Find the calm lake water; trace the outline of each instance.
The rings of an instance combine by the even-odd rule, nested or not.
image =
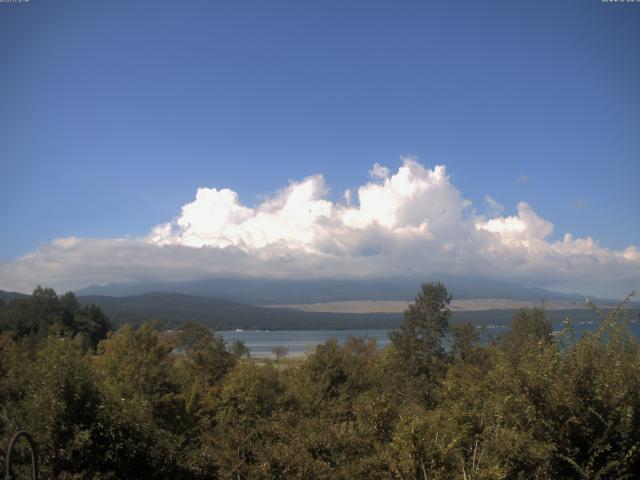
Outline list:
[[[222,336],[228,344],[237,341],[243,341],[250,350],[251,356],[255,358],[273,358],[272,347],[281,346],[287,348],[289,356],[301,356],[312,350],[317,345],[325,342],[331,338],[335,338],[342,343],[350,337],[364,337],[376,339],[378,346],[382,348],[389,343],[388,330],[304,330],[276,331],[220,331],[216,333]],[[507,331],[510,327],[502,326],[494,326],[483,331],[483,338],[489,339]],[[597,323],[574,324],[577,339],[585,332],[597,328]],[[640,338],[640,326],[637,322],[629,326],[630,330],[636,337]],[[554,324],[554,331],[559,332],[563,327],[562,323]]]

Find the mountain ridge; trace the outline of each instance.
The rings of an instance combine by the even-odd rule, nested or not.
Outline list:
[[[139,325],[146,321],[159,321],[162,329],[171,329],[179,327],[188,321],[198,322],[216,330],[330,330],[389,329],[398,327],[404,315],[398,312],[371,312],[363,313],[349,312],[305,311],[279,306],[260,307],[214,298],[166,292],[149,292],[144,294],[121,297],[98,295],[77,295],[80,305],[96,304],[110,318],[115,329],[124,324]],[[452,311],[452,323],[467,323],[494,325],[510,323],[517,310],[505,308],[501,309],[458,311]],[[547,310],[546,315],[550,320],[557,322],[569,317],[576,321],[598,321],[597,313],[588,308],[574,309]],[[0,299],[12,297],[5,303],[29,296],[24,294],[0,291]],[[633,318],[639,318],[640,310],[637,305],[633,305]],[[611,308],[606,306],[603,311]]]
[[[578,302],[584,302],[587,296],[576,293],[567,294],[536,287],[528,287],[501,281],[440,275],[432,278],[401,277],[382,279],[267,279],[228,277],[218,277],[199,280],[114,283],[105,285],[93,285],[77,290],[76,295],[102,295],[120,297],[155,292],[168,292],[214,298],[252,305],[307,304],[355,300],[387,300],[410,301],[414,299],[420,288],[422,282],[441,280],[455,299],[496,298],[536,301],[540,302],[557,300]],[[611,300],[592,298],[603,303],[615,303]]]
[[[321,328],[325,329],[364,328],[391,328],[398,325],[402,314],[391,313],[351,314],[316,312],[305,312],[291,309],[265,308],[213,298],[167,292],[149,292],[144,294],[120,297],[93,295],[77,295],[78,301],[83,305],[94,304],[101,308],[112,320],[116,326],[126,323],[137,324],[150,320],[159,320],[164,328],[175,328],[189,321],[194,321],[218,330],[239,329],[271,329],[275,330],[298,329],[304,330]]]

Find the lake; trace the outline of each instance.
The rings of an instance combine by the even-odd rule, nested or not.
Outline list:
[[[273,331],[252,330],[244,331],[220,331],[216,333],[222,336],[228,344],[237,341],[243,341],[250,350],[251,356],[255,358],[273,358],[272,348],[276,346],[286,347],[289,356],[301,356],[312,350],[317,345],[325,342],[331,338],[335,338],[342,343],[350,337],[364,337],[376,339],[378,345],[381,349],[389,343],[388,330],[369,329],[369,330],[359,329],[355,330],[295,330]],[[510,327],[504,326],[486,327],[483,334],[485,340],[489,339],[507,331]],[[585,332],[597,328],[597,322],[573,324],[577,339]],[[640,338],[640,325],[636,322],[629,325],[630,330],[636,337]],[[563,327],[563,323],[555,323],[554,332],[559,332]]]

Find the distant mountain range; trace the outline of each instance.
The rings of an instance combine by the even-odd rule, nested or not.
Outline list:
[[[412,301],[420,290],[421,283],[432,279],[402,278],[378,279],[307,279],[300,280],[233,278],[210,278],[212,279],[177,282],[149,282],[119,283],[83,288],[75,292],[81,305],[96,304],[118,325],[126,323],[139,324],[147,320],[157,320],[166,328],[174,328],[189,320],[199,322],[218,330],[231,329],[353,329],[392,328],[402,320],[402,313],[339,313],[327,311],[304,311],[309,309],[284,308],[284,305],[305,305],[331,302],[360,301]],[[586,296],[579,294],[564,294],[540,288],[530,288],[505,282],[441,275],[436,279],[442,281],[455,299],[500,299],[540,303],[559,302],[561,307],[547,311],[547,316],[556,322],[568,316],[577,320],[595,320],[595,313],[589,310],[575,310],[576,306],[584,306]],[[510,321],[517,310],[489,306],[483,311],[454,311],[453,321],[502,324]],[[0,291],[0,299],[6,302],[26,295],[20,293]],[[616,302],[610,300],[592,299],[602,307],[607,307]]]
[[[295,279],[211,278],[212,279],[175,282],[157,281],[153,282],[116,283],[102,286],[91,286],[76,291],[76,295],[97,295],[121,297],[156,292],[168,292],[212,298],[253,305],[306,304],[355,300],[387,300],[412,301],[419,291],[421,283],[432,279],[402,277],[386,279]],[[531,288],[505,282],[441,275],[436,279],[442,281],[455,299],[470,299],[497,298],[511,300],[585,302],[585,296],[577,293],[566,294],[539,288]],[[602,300],[603,305],[612,301]]]
[[[282,308],[277,306],[295,304],[299,305],[358,300],[389,301],[412,301],[419,291],[421,283],[431,279],[405,278],[383,279],[310,279],[295,280],[283,279],[221,278],[176,282],[167,281],[123,283],[87,287],[76,292],[81,303],[96,303],[117,323],[138,323],[147,319],[158,319],[167,327],[176,326],[187,320],[194,320],[218,329],[346,329],[393,328],[402,320],[402,313],[335,313]],[[578,294],[565,294],[539,288],[529,288],[509,283],[441,275],[436,279],[442,281],[455,299],[504,299],[535,302],[565,302],[568,310],[557,309],[546,314],[555,321],[561,320],[568,315],[579,320],[595,320],[595,312],[571,310],[570,304],[584,306],[585,296]],[[516,309],[497,309],[480,311],[454,312],[453,321],[502,324],[511,321]],[[612,302],[599,301],[604,306]]]
[[[310,280],[297,282],[252,280],[248,281],[216,279],[203,282],[148,283],[110,285],[103,287],[93,287],[76,292],[79,302],[84,305],[95,304],[105,312],[116,326],[128,323],[136,325],[148,320],[158,320],[163,328],[175,328],[187,321],[196,321],[217,330],[240,329],[298,330],[387,329],[397,326],[402,318],[402,313],[338,313],[249,305],[249,301],[266,305],[277,305],[286,302],[308,303],[359,298],[380,300],[399,299],[409,301],[415,297],[420,284],[388,281],[369,281],[361,283],[349,280],[333,281]],[[547,317],[556,322],[568,316],[577,321],[597,320],[597,315],[591,310],[570,308],[571,303],[583,305],[584,297],[576,295],[565,295],[540,289],[531,289],[503,284],[489,283],[478,286],[460,281],[446,283],[456,298],[506,298],[522,300],[566,302],[567,309],[547,310]],[[452,321],[488,324],[508,324],[516,313],[515,309],[488,309],[475,311],[454,311]],[[134,293],[157,287],[206,292],[211,296],[187,294],[168,291]],[[27,296],[21,293],[0,291],[0,299],[6,302]],[[213,295],[244,299],[246,303],[213,297]],[[120,296],[87,294],[93,291],[116,293]],[[634,318],[639,315],[636,307]]]

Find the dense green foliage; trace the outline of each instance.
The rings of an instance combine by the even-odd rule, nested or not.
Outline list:
[[[71,291],[59,297],[52,289],[37,287],[31,296],[17,297],[6,303],[0,303],[0,334],[17,341],[27,337],[32,343],[36,343],[41,339],[51,334],[62,334],[74,338],[77,342],[89,344],[95,347],[99,341],[105,338],[107,333],[111,328],[110,321],[96,305],[81,306],[76,297]]]
[[[627,303],[603,317],[597,329],[576,340],[570,321],[561,335],[553,335],[543,309],[523,310],[514,318],[512,330],[491,344],[479,344],[477,329],[469,325],[449,325],[449,296],[443,284],[425,284],[386,349],[378,349],[371,339],[353,338],[342,345],[331,339],[304,358],[259,362],[247,357],[244,345],[227,345],[208,329],[191,322],[176,332],[162,332],[149,322],[137,328],[125,326],[106,334],[106,320],[96,308],[79,308],[70,294],[57,297],[52,290],[38,289],[30,299],[16,299],[0,307],[0,456],[12,434],[20,428],[31,432],[40,446],[43,478],[62,479],[178,478],[191,479],[460,479],[637,478],[640,474],[640,349],[637,339],[627,332]]]

